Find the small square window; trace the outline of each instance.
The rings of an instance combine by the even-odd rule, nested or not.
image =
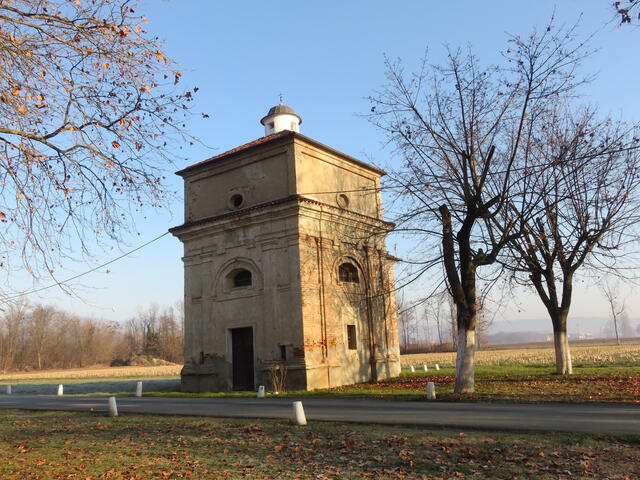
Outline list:
[[[356,327],[355,325],[347,325],[347,331],[348,349],[352,350],[356,350],[357,348]]]
[[[359,283],[358,269],[353,264],[349,263],[344,263],[339,266],[338,273],[338,277],[340,282],[353,283]]]

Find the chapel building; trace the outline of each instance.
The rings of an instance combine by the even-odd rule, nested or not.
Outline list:
[[[262,119],[266,136],[176,172],[184,179],[185,223],[169,230],[184,243],[185,364],[181,374],[182,389],[189,392],[254,390],[261,384],[272,390],[273,374],[286,374],[285,389],[292,390],[325,388],[398,376],[400,368],[393,267],[396,260],[386,249],[385,238],[394,225],[383,220],[379,180],[384,171],[335,150],[299,133],[300,118],[290,107],[279,104]]]

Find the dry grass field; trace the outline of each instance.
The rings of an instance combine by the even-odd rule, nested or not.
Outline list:
[[[122,378],[135,378],[174,377],[179,376],[182,365],[162,365],[160,366],[136,366],[114,367],[100,367],[84,368],[61,370],[55,370],[28,372],[17,372],[5,374],[0,374],[0,384],[10,381],[28,381],[54,379],[91,379]]]
[[[117,367],[97,366],[86,368],[24,372],[0,373],[0,384],[10,382],[55,379],[88,379],[160,378],[179,377],[182,365],[160,365],[156,366],[133,366]],[[555,360],[553,347],[548,344],[524,344],[520,346],[505,346],[501,345],[491,346],[478,350],[476,354],[476,365],[481,366],[522,365],[553,365]],[[574,364],[606,366],[606,365],[635,364],[640,365],[640,340],[636,339],[617,345],[607,342],[594,343],[590,342],[572,344],[571,351]],[[403,367],[440,364],[441,367],[455,366],[455,352],[434,353],[402,355],[401,362]]]
[[[614,365],[640,363],[640,340],[633,343],[627,341],[621,345],[606,343],[571,344],[571,354],[575,365]],[[554,347],[550,345],[545,347],[536,347],[524,346],[519,348],[489,349],[478,350],[476,354],[476,365],[481,366],[510,365],[553,365],[555,361]],[[438,364],[442,366],[455,366],[455,352],[445,352],[443,353],[435,353],[403,355],[401,361],[403,367],[425,364],[429,365]]]

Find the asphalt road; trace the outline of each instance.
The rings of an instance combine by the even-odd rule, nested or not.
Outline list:
[[[632,405],[503,404],[418,402],[403,402],[332,399],[303,399],[303,404],[307,420],[448,427],[529,431],[533,430],[640,435],[640,407]],[[124,413],[164,414],[225,417],[291,419],[293,399],[251,399],[239,398],[211,399],[199,398],[117,397],[118,411]],[[88,411],[107,411],[107,397],[88,397],[29,395],[0,395],[0,408],[12,408],[42,410]]]

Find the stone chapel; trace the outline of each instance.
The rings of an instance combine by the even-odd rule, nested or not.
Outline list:
[[[176,172],[184,179],[185,223],[169,230],[184,243],[185,364],[181,374],[182,390],[191,392],[253,390],[262,385],[271,390],[270,373],[274,367],[285,372],[287,390],[326,388],[398,376],[400,366],[393,268],[396,259],[386,251],[385,238],[394,225],[383,220],[379,178],[386,172],[298,133],[302,119],[287,105],[275,105],[262,120],[265,136]]]

